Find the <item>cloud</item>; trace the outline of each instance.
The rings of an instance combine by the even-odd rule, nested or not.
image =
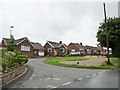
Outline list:
[[[83,42],[83,44],[94,45],[96,45],[97,41],[96,40],[96,34],[99,24],[103,19],[103,9],[102,2],[88,2],[90,3],[84,2],[39,2],[37,3],[36,1],[30,2],[33,0],[31,0],[27,2],[21,1],[23,2],[6,2],[5,0],[1,6],[0,11],[3,14],[1,15],[0,16],[2,21],[0,25],[2,36],[0,32],[0,38],[5,37],[9,37],[9,29],[10,25],[14,25],[15,27],[13,31],[13,35],[17,38],[26,37],[26,36],[32,41],[39,42],[43,44],[48,40],[58,41],[63,40],[64,43],[68,44],[71,42],[79,42],[77,43]],[[107,9],[109,13],[106,15],[113,16],[117,16],[117,6],[114,6],[118,4],[115,2],[116,3],[111,2],[113,3],[108,3],[106,4],[108,8],[109,9]]]

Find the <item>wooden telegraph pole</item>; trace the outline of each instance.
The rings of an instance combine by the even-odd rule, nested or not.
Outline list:
[[[108,60],[107,64],[111,64],[109,54],[109,47],[108,36],[107,23],[106,12],[105,3],[103,3],[104,8],[104,12],[105,22],[105,28],[106,36],[106,40],[107,52],[107,56]]]

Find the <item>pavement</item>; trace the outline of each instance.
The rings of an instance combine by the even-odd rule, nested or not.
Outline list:
[[[89,88],[89,86],[94,86],[95,82],[100,81],[101,79],[101,83],[107,81],[103,78],[109,79],[112,78],[111,74],[105,74],[105,76],[104,77],[104,73],[109,72],[109,70],[107,69],[89,69],[73,68],[61,67],[57,66],[49,65],[43,62],[44,60],[44,58],[38,58],[34,59],[30,59],[28,63],[27,62],[28,71],[23,76],[9,84],[4,86],[3,88],[8,88],[8,90],[12,88],[45,88],[49,89],[60,88],[68,88],[66,87],[71,88],[80,88],[80,85],[85,88]],[[110,81],[114,81],[114,83],[110,84],[110,86],[111,88],[112,86],[117,88],[118,86],[113,84],[117,84],[116,80],[118,79],[117,74],[115,74],[113,79]],[[94,80],[96,76],[102,75],[103,73],[103,77],[99,78],[99,77]],[[88,81],[86,81],[84,80],[89,80],[89,83],[90,82],[94,82],[91,84],[86,84]],[[99,85],[95,87],[103,88],[101,87],[104,85]],[[106,86],[106,88],[109,87],[109,86]],[[109,76],[108,78],[105,77]]]

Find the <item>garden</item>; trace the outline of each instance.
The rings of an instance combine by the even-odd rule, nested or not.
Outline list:
[[[14,69],[18,67],[23,65],[24,64],[28,62],[28,60],[27,56],[20,53],[16,53],[11,51],[8,51],[4,49],[1,50],[2,54],[2,57],[0,59],[0,71],[4,72],[2,73],[8,72],[12,69]]]

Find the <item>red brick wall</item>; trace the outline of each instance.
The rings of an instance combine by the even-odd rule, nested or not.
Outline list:
[[[28,56],[29,57],[34,57],[34,53],[33,50],[34,50],[33,46],[29,43],[27,39],[25,40],[21,43],[20,44],[15,46],[15,48],[17,52],[21,52]],[[30,46],[30,51],[21,51],[21,45]]]
[[[73,49],[77,52],[81,51],[78,49],[80,48],[78,48],[71,43],[68,45],[68,47],[71,51]]]
[[[44,46],[45,50],[45,55],[54,55],[54,50],[51,46],[51,44],[50,46],[47,42]],[[52,52],[48,52],[48,48],[52,48]]]
[[[63,45],[59,48],[55,48],[51,47],[51,44],[50,46],[47,42],[44,46],[45,50],[45,55],[55,55],[54,50],[57,52],[57,55],[62,55],[66,53],[67,53],[67,51],[65,47]],[[60,49],[60,48],[64,48],[65,52],[61,52]],[[52,48],[52,52],[48,52],[48,48]]]
[[[62,45],[61,47],[56,49],[56,50],[58,54],[59,55],[63,55],[67,53],[67,49]],[[60,48],[64,48],[64,52],[61,51]]]

